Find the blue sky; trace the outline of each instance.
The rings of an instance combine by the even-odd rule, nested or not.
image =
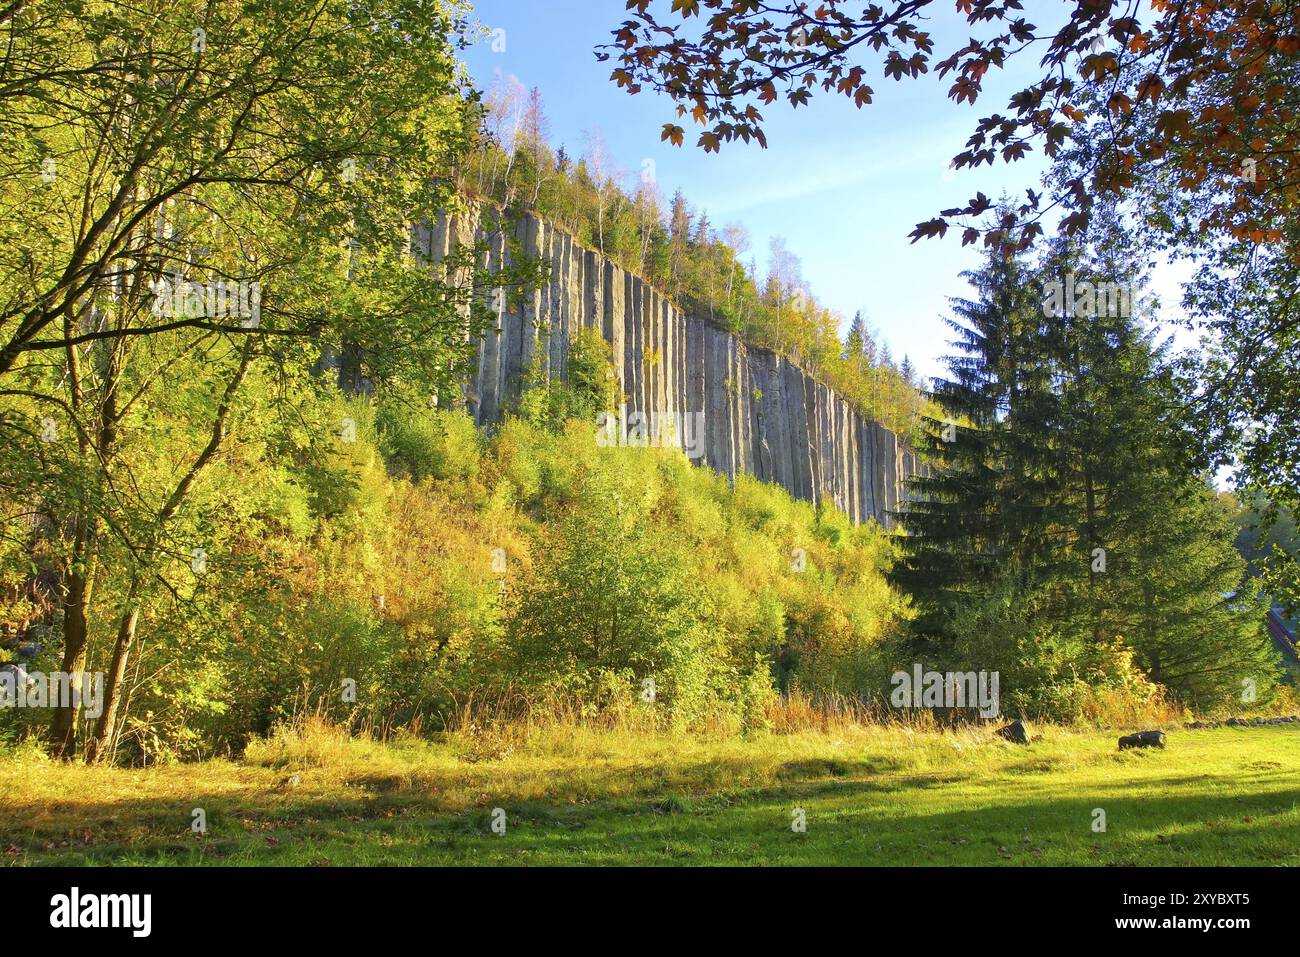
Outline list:
[[[970,292],[959,273],[979,263],[976,247],[961,248],[959,233],[910,244],[907,236],[915,224],[982,191],[995,198],[1005,190],[1016,197],[1035,184],[1044,167],[1038,154],[1021,163],[954,172],[947,167],[983,114],[1005,110],[1008,96],[1031,81],[1038,57],[1032,50],[1009,71],[991,76],[977,105],[954,105],[946,96],[947,83],[932,75],[899,83],[867,70],[877,101],[859,111],[844,97],[818,94],[809,107],[793,111],[778,102],[766,110],[768,149],[741,143],[725,145],[720,156],[696,148],[688,125],[686,145],[679,148],[660,143],[661,124],[674,120],[673,104],[649,90],[629,97],[608,79],[611,65],[597,62],[593,51],[625,17],[625,0],[476,0],[475,17],[487,27],[505,30],[505,51],[496,54],[484,43],[467,52],[466,61],[479,86],[487,88],[499,74],[541,89],[551,125],[551,142],[580,155],[586,132],[598,127],[629,182],[647,159],[654,161],[665,197],[680,187],[693,207],[705,209],[716,228],[735,220],[750,229],[753,253],[763,271],[770,237],[781,234],[803,262],[803,273],[813,294],[848,320],[859,308],[889,344],[897,361],[906,353],[923,375],[941,374],[949,336],[943,321],[949,298]],[[944,55],[968,36],[964,20],[942,2],[930,23],[937,51]],[[1027,3],[1028,16],[1041,27],[1055,26],[1056,3]]]

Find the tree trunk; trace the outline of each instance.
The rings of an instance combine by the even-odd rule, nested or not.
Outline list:
[[[103,709],[96,725],[88,756],[89,763],[99,762],[111,753],[113,734],[117,719],[118,706],[121,699],[131,650],[134,643],[139,612],[139,606],[136,600],[136,589],[133,585],[120,621],[112,663],[105,683]]]
[[[85,667],[87,632],[87,598],[90,585],[82,575],[69,575],[65,583],[67,594],[64,605],[63,639],[64,647],[61,668],[64,673],[73,676],[74,683]],[[79,706],[74,695],[72,702],[56,707],[50,730],[50,742],[55,755],[64,760],[72,760],[76,753],[76,730],[79,712]]]
[[[151,572],[158,557],[164,530],[180,509],[195,482],[221,446],[227,433],[227,422],[236,395],[246,376],[252,357],[252,340],[245,347],[238,369],[225,390],[216,415],[208,443],[179,482],[157,516],[158,531],[154,540],[144,551],[144,559],[133,577],[123,604],[111,668],[105,684],[103,711],[98,720],[88,757],[92,763],[101,760],[109,753],[130,654],[134,642],[141,603],[141,594],[146,578]]]
[[[80,675],[85,669],[89,610],[96,575],[94,518],[84,518],[83,531],[78,533],[69,572],[64,576],[63,655],[60,669],[80,688]],[[69,703],[55,708],[50,731],[51,746],[56,756],[68,762],[77,756],[76,736],[80,707],[79,699],[73,696]]]

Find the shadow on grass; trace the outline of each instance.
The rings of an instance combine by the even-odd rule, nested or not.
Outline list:
[[[222,794],[10,806],[0,810],[0,862],[12,864],[712,864],[839,865],[1300,864],[1300,792],[1294,771],[1257,768],[1242,779],[1173,774],[1087,782],[1064,794],[1059,779],[1014,773],[979,778],[944,772],[902,774],[889,761],[798,761],[776,768],[774,781],[744,782],[745,762],[711,760],[656,776],[631,767],[584,772],[581,787],[561,787],[545,798],[510,800],[480,794],[471,807],[453,806],[439,796],[438,776],[356,775],[328,795],[312,791],[310,778],[299,791],[247,785]],[[206,812],[207,834],[191,833],[191,813],[197,806]],[[491,831],[492,808],[506,810],[506,834]],[[800,834],[790,829],[794,808],[804,809],[808,829]],[[1105,812],[1106,831],[1093,830],[1098,808]],[[1146,770],[1117,764],[1115,773]]]

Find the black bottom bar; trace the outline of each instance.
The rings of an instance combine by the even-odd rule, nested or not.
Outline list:
[[[0,869],[0,898],[5,901],[6,923],[18,938],[113,939],[129,946],[185,943],[220,944],[367,945],[430,936],[448,946],[464,934],[494,947],[515,936],[528,945],[579,940],[594,928],[624,929],[614,940],[681,941],[724,941],[753,936],[766,944],[787,936],[804,944],[833,937],[942,946],[942,941],[1015,940],[1029,932],[1055,942],[1107,937],[1182,938],[1193,934],[1225,943],[1252,931],[1289,932],[1300,880],[1288,869],[673,869],[460,869],[217,869]],[[71,924],[113,922],[117,928],[73,928]],[[150,895],[137,898],[99,895]]]

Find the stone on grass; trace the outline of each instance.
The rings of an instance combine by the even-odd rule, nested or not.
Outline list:
[[[1120,750],[1126,750],[1132,748],[1157,747],[1166,748],[1166,735],[1160,730],[1148,730],[1125,736],[1119,738],[1118,745]]]
[[[1017,719],[997,731],[997,735],[1005,740],[1019,744],[1030,744],[1031,736],[1023,720]]]

